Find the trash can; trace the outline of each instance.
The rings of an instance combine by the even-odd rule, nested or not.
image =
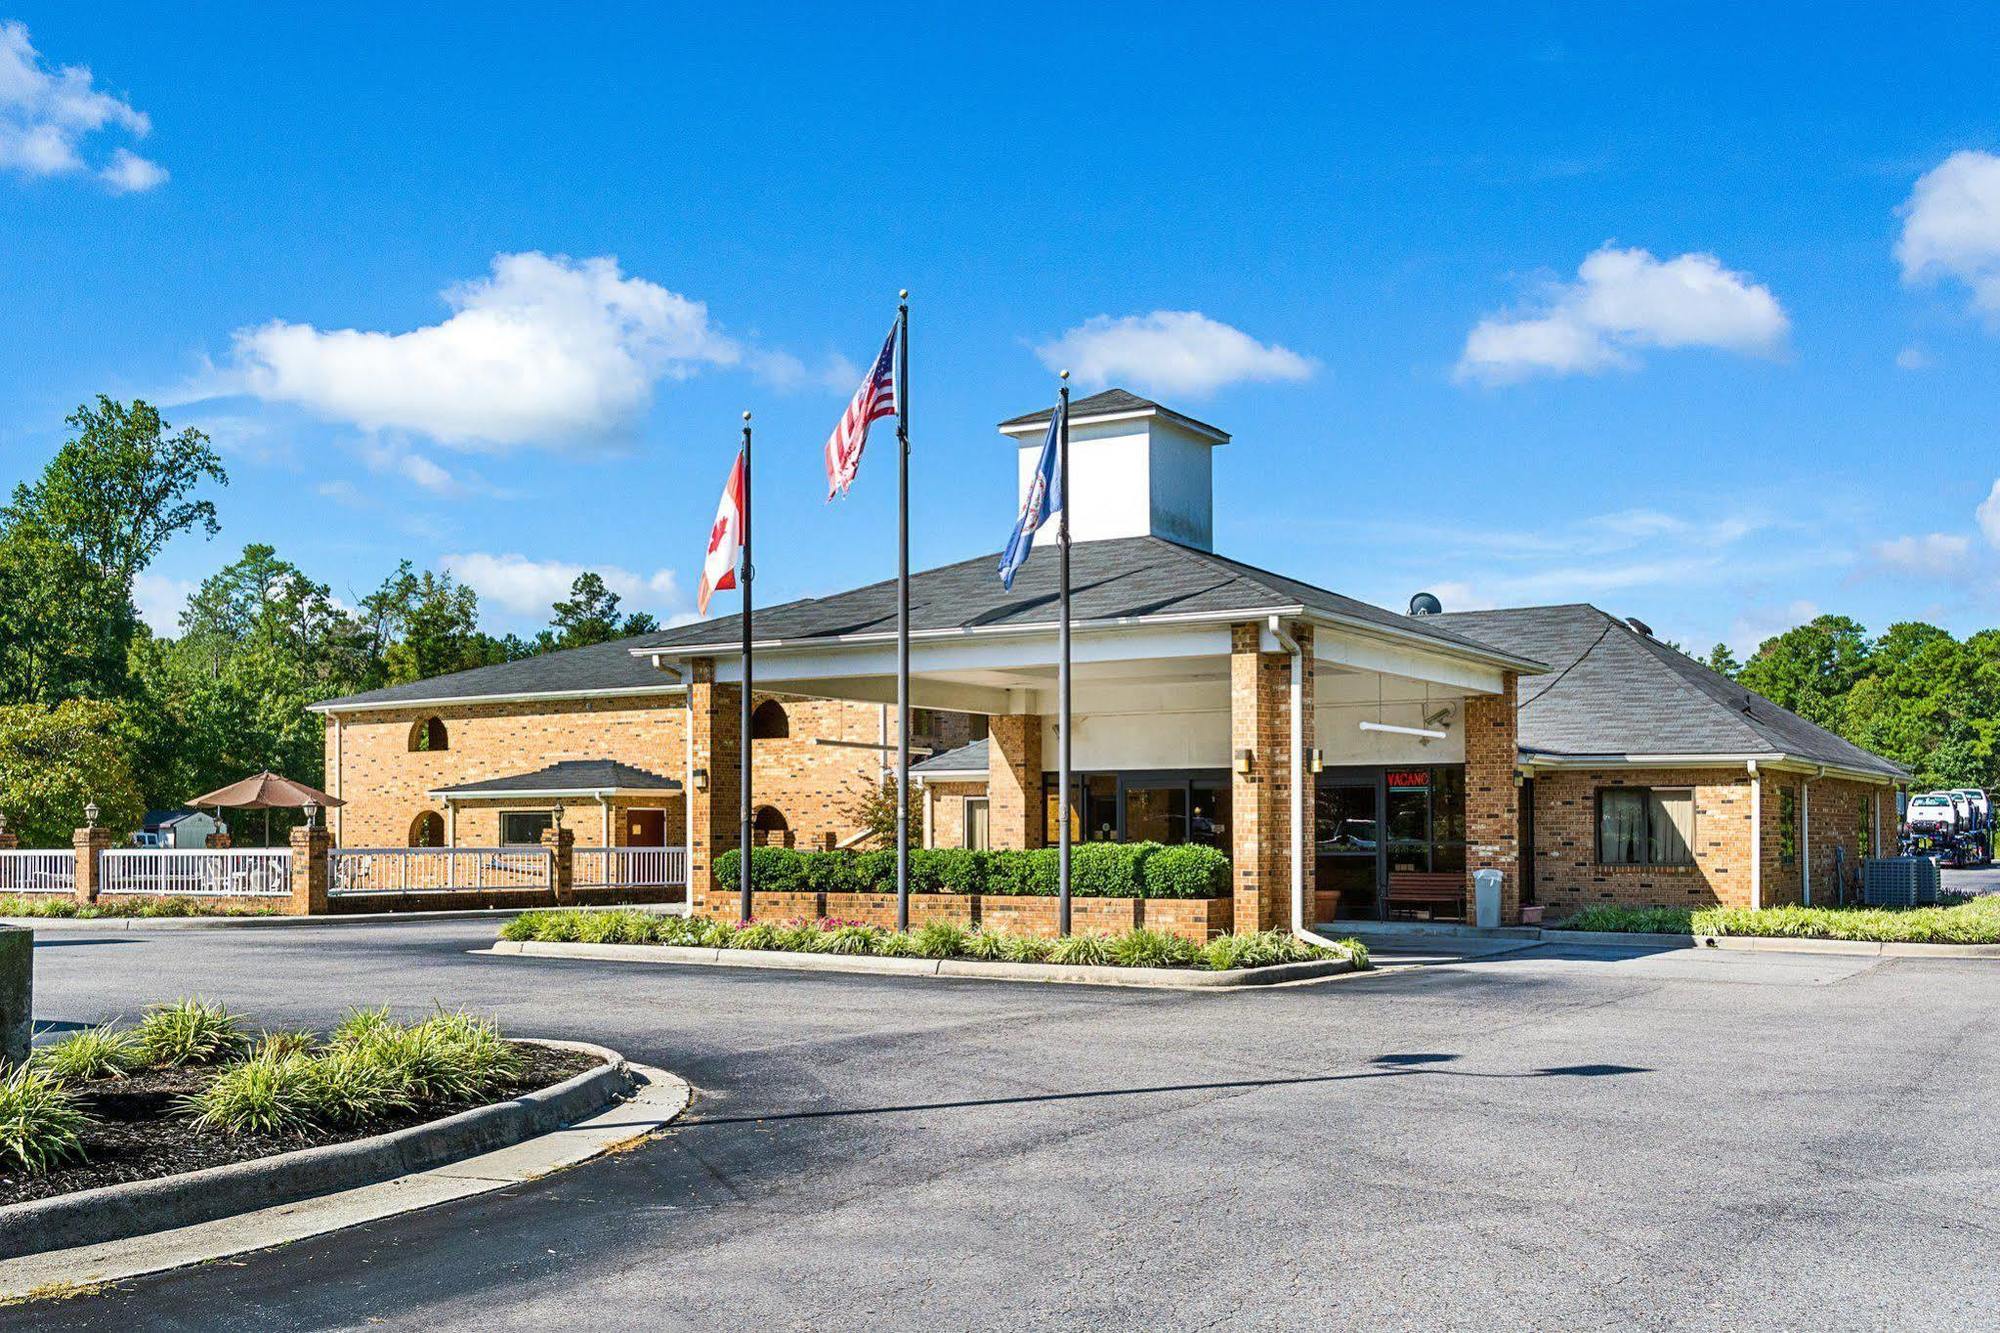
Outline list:
[[[0,926],[0,1067],[16,1065],[27,1060],[31,1041],[32,952],[33,934],[30,930]]]
[[[1474,873],[1475,924],[1480,928],[1497,928],[1501,923],[1501,898],[1503,879],[1502,871],[1495,869],[1482,869]]]

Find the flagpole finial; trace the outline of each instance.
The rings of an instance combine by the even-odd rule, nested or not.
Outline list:
[[[752,418],[752,413],[748,410],[744,410],[742,413],[742,418],[745,422],[749,422]]]
[[[1064,369],[1059,372],[1060,379],[1067,381],[1070,376],[1070,370]]]
[[[908,289],[899,289],[899,300],[908,300],[910,294]]]

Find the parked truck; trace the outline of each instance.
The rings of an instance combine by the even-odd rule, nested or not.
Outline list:
[[[1912,797],[1906,810],[1901,849],[1905,855],[1927,856],[1956,867],[1991,864],[1993,847],[1992,807],[1982,789],[1955,789],[1930,792]]]

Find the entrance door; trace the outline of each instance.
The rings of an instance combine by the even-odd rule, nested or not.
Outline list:
[[[625,812],[625,845],[633,847],[662,847],[666,845],[665,838],[666,815],[664,810],[633,809]]]
[[[1382,791],[1378,776],[1339,776],[1331,773],[1322,775],[1315,787],[1316,899],[1315,921],[1323,922],[1339,919],[1380,919],[1381,913],[1380,842]]]

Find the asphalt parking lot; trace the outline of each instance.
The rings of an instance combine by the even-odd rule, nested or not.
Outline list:
[[[1200,995],[495,958],[469,953],[492,936],[480,922],[46,933],[37,949],[37,1018],[65,1025],[133,1015],[149,1000],[200,991],[271,1022],[326,1024],[351,1003],[467,1006],[495,1014],[514,1032],[596,1039],[690,1078],[698,1097],[679,1128],[648,1145],[523,1188],[50,1305],[0,1312],[7,1328],[845,1328],[1430,1326],[1844,1328],[1991,1326],[1999,1309],[2000,1147],[1983,1127],[2000,1101],[2000,963],[1530,947],[1460,956],[1432,942],[1384,956],[1428,960],[1320,985]]]

